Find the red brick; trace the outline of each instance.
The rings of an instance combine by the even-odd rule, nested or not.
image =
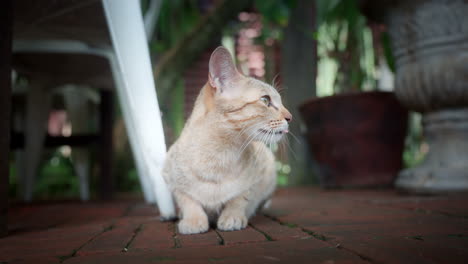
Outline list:
[[[77,255],[83,255],[99,253],[104,252],[121,252],[133,236],[137,226],[126,226],[124,227],[115,227],[111,230],[105,232],[87,244],[77,252]]]
[[[242,230],[236,231],[218,231],[224,242],[224,245],[231,245],[241,243],[245,243],[262,242],[267,241],[266,237],[261,233],[252,228],[253,227],[248,226],[248,227]]]
[[[7,263],[9,264],[59,264],[60,262],[60,258],[56,257],[32,257],[34,258],[20,259],[12,260]]]
[[[293,223],[302,226],[339,225],[348,224],[371,224],[377,222],[382,222],[387,223],[396,221],[400,221],[412,217],[417,213],[399,209],[374,207],[364,205],[348,204],[349,205],[338,208],[331,207],[326,209],[318,208],[314,210],[298,210],[295,212],[282,216],[278,216],[279,220],[286,223]]]
[[[175,246],[174,237],[173,239],[175,227],[173,222],[161,222],[156,220],[143,224],[140,231],[136,236],[131,244],[130,243],[129,251],[142,250],[158,250],[162,248],[171,248]]]
[[[257,215],[250,221],[251,225],[260,231],[264,233],[270,238],[274,240],[289,240],[302,239],[310,237],[307,233],[303,232],[300,228],[294,226],[290,226],[282,225],[276,221],[262,215]]]
[[[22,206],[18,208],[14,208],[9,214],[9,232],[13,233],[30,231],[44,229],[55,227],[64,223],[68,221],[72,216],[65,211],[66,207],[62,205],[43,205],[35,207],[29,206]]]
[[[101,221],[108,221],[123,216],[130,204],[124,203],[118,203],[114,204],[110,203],[100,203],[98,204],[86,204],[70,208],[75,210],[72,212],[73,216],[66,224],[69,225],[74,225],[83,223],[87,223]],[[77,215],[76,211],[80,212]]]
[[[436,247],[429,245],[423,241],[412,239],[387,238],[385,239],[376,239],[371,241],[353,240],[343,242],[340,246],[351,250],[369,258],[373,261],[379,263],[466,263],[467,252],[459,249],[448,248],[439,243]]]
[[[83,226],[64,228],[57,228],[44,231],[23,234],[0,239],[0,261],[5,261],[15,259],[23,259],[36,256],[63,256],[72,254],[77,249],[83,245],[92,238],[104,230],[104,225],[83,225]]]
[[[190,235],[177,234],[177,238],[180,243],[181,244],[177,246],[184,247],[192,247],[211,246],[215,246],[220,244],[220,239],[215,231],[211,229],[208,232],[200,234]]]
[[[304,225],[303,227],[311,231],[319,233],[331,239],[338,241],[348,238],[360,239],[362,240],[371,239],[376,237],[385,238],[391,238],[398,237],[402,238],[415,236],[440,235],[468,233],[468,225],[466,220],[462,219],[450,218],[435,215],[429,215],[425,216],[420,216],[392,222],[380,222],[357,224],[338,224],[308,225]]]
[[[157,261],[172,263],[299,263],[321,263],[325,264],[332,263],[337,264],[356,263],[368,263],[362,260],[357,256],[346,251],[331,247],[317,240],[307,239],[309,240],[299,240],[292,243],[289,241],[277,241],[265,243],[258,243],[253,246],[250,244],[239,244],[231,247],[223,246],[207,247],[202,249],[194,247],[171,249],[161,249],[156,252],[134,253],[126,253],[107,255],[96,255],[72,258],[66,261],[65,264],[84,263],[90,264],[97,263],[111,263],[115,264],[132,263],[137,263],[142,264],[159,262]]]
[[[77,252],[78,255],[84,255],[110,251],[115,252],[119,252],[123,250],[141,230],[144,224],[146,223],[158,221],[158,218],[154,217],[124,217],[116,220],[112,226],[113,227],[92,240]]]
[[[136,226],[147,223],[154,222],[160,222],[159,217],[155,216],[126,216],[117,219],[114,221],[114,225],[122,227],[127,225]]]
[[[127,216],[153,216],[155,217],[159,215],[159,213],[155,205],[145,204],[138,204],[134,206],[130,208],[131,209],[127,212]]]
[[[273,199],[272,208],[267,212],[283,222],[300,225],[294,229],[262,216],[251,219],[251,227],[241,231],[221,232],[225,245],[219,245],[214,231],[204,234],[187,236],[177,235],[174,240],[175,224],[158,222],[154,207],[129,201],[110,203],[65,203],[14,207],[10,212],[10,229],[14,232],[8,237],[0,239],[0,262],[17,263],[56,263],[60,256],[69,256],[63,263],[147,263],[165,261],[176,263],[205,263],[209,262],[232,263],[246,262],[251,263],[275,262],[292,263],[357,263],[362,262],[358,255],[378,263],[464,263],[468,257],[468,219],[464,218],[468,196],[404,196],[392,191],[325,191],[314,188],[302,187],[279,190]],[[135,228],[142,225],[142,229],[131,242],[128,252],[120,252],[134,235]],[[102,229],[114,222],[115,228],[104,233]],[[265,233],[276,241],[268,241],[261,232]],[[301,228],[309,230],[310,234],[302,232]],[[80,249],[77,254],[73,257],[73,251]]]
[[[468,216],[468,204],[465,198],[453,197],[441,196],[443,197],[412,197],[404,199],[402,198],[389,201],[381,202],[381,204],[391,207],[400,208],[425,212],[432,212],[453,215],[464,216]]]

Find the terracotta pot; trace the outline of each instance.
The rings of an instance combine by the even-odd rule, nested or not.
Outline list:
[[[334,96],[312,99],[301,105],[299,109],[307,127],[306,135],[312,154],[319,166],[319,181],[323,187],[364,187],[391,186],[402,167],[402,156],[407,128],[408,111],[400,105],[392,92],[366,92],[360,93]]]

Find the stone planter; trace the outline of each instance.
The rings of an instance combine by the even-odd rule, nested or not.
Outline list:
[[[417,0],[413,1],[399,0],[385,0],[383,1],[363,1],[363,9],[370,18],[379,19],[386,24],[392,43],[392,49],[396,62],[396,88],[395,92],[399,100],[408,108],[423,114],[423,125],[425,138],[430,147],[429,152],[425,160],[420,166],[404,170],[400,174],[396,182],[396,186],[402,189],[418,192],[441,192],[468,191],[468,1],[460,0]]]
[[[392,92],[366,92],[353,94],[340,95],[311,99],[302,104],[299,109],[302,117],[307,127],[306,137],[312,154],[318,165],[319,171],[319,181],[322,187],[329,188],[352,187],[389,187],[393,185],[395,179],[402,167],[402,155],[407,128],[408,112],[398,101]]]

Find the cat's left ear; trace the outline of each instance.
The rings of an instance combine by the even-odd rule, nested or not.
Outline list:
[[[224,47],[220,46],[221,47],[216,48],[211,55],[209,65],[209,81],[211,86],[217,89],[217,91],[222,93],[229,92],[229,90],[232,86],[233,81],[240,75],[235,66],[231,55],[228,50]]]

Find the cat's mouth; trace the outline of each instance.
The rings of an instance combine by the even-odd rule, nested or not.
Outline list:
[[[260,129],[259,131],[266,134],[270,134],[281,135],[285,134],[289,132],[287,129],[285,130],[274,131],[270,130]]]

